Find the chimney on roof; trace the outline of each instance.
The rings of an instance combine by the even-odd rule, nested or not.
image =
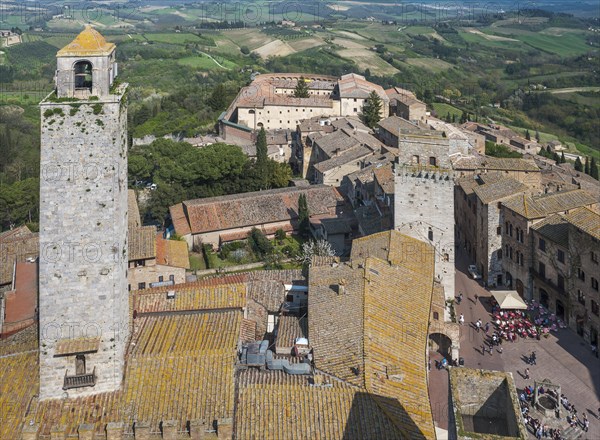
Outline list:
[[[340,279],[337,287],[338,295],[342,295],[346,293],[346,283],[345,279]]]

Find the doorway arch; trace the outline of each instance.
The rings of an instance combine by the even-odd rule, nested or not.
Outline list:
[[[443,356],[450,359],[451,357],[452,341],[450,337],[442,333],[431,333],[429,336],[431,349],[439,353]]]

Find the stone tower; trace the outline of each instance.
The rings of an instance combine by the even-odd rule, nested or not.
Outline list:
[[[450,157],[455,154],[469,155],[469,146],[466,141],[459,139],[449,139],[440,131],[423,131],[416,134],[400,134],[398,163],[395,184],[394,228],[402,233],[430,243],[435,247],[435,275],[442,285],[447,299],[453,298],[455,294],[455,232],[454,209],[454,174]]]
[[[40,250],[39,277],[40,365],[40,399],[81,396],[119,389],[123,377],[125,348],[127,343],[129,309],[127,281],[127,108],[125,95],[126,85],[116,85],[115,45],[107,42],[95,29],[88,27],[71,43],[57,53],[56,90],[41,102]]]

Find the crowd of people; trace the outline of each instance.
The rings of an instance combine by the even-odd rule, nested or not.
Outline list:
[[[527,310],[506,310],[500,309],[499,304],[492,298],[492,319],[496,329],[497,337],[509,341],[514,342],[519,338],[539,338],[543,335],[547,334],[551,331],[555,331],[561,328],[567,328],[566,324],[554,314],[548,312],[546,308],[535,301],[528,303]]]
[[[519,396],[519,401],[521,410],[525,423],[531,430],[537,439],[548,438],[555,440],[564,440],[563,434],[560,428],[554,428],[542,423],[539,419],[533,417],[530,411],[534,398],[534,389],[531,385],[527,385],[522,391]],[[542,395],[546,393],[551,396],[558,404],[562,406],[567,413],[566,420],[570,427],[580,427],[583,431],[587,432],[589,428],[589,419],[585,413],[581,419],[579,419],[575,405],[570,403],[567,398],[563,393],[559,397],[556,391],[550,389],[546,390],[541,385],[538,389],[538,395]],[[557,418],[559,412],[557,407]]]

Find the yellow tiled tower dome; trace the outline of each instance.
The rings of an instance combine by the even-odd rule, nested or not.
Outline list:
[[[114,43],[108,42],[98,31],[87,25],[83,31],[69,44],[57,52],[57,63],[56,82],[57,94],[59,98],[63,97],[85,99],[94,96],[101,98],[109,95],[111,86],[117,74],[116,47]]]
[[[58,51],[57,56],[86,56],[91,55],[95,56],[104,54],[109,55],[115,48],[115,44],[107,42],[105,38],[97,31],[89,25],[86,25],[85,29],[70,43],[62,49]]]

